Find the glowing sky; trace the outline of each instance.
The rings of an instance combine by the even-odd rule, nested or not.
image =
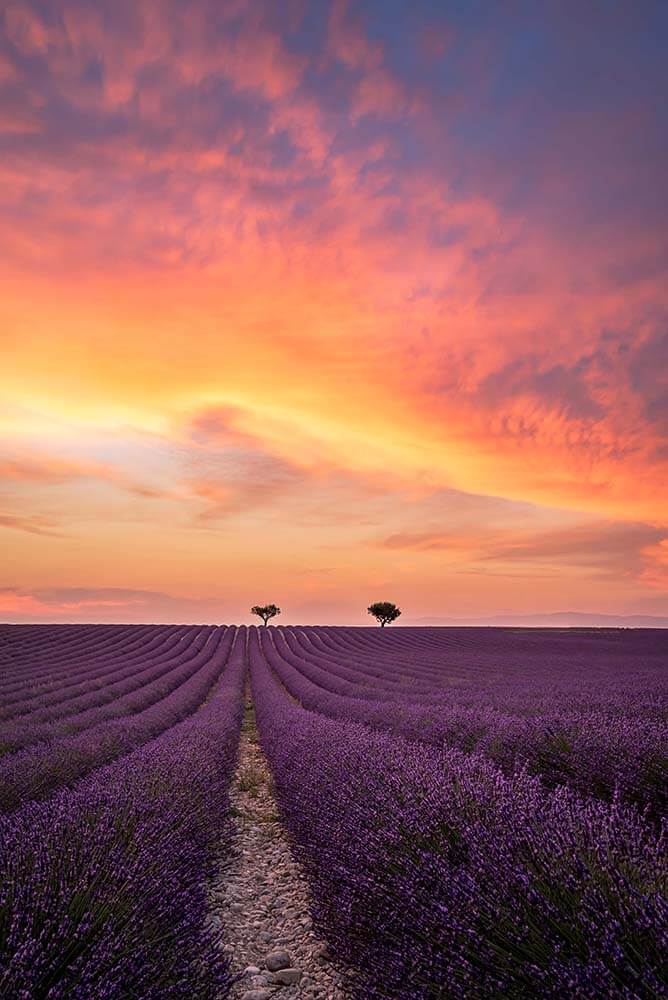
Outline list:
[[[246,620],[250,604],[275,600],[289,622],[364,622],[370,600],[395,599],[411,618],[557,611],[668,614],[668,70],[668,4],[642,2],[479,3],[474,0],[365,0],[361,3],[257,0],[10,0],[0,6],[0,540],[0,620]]]

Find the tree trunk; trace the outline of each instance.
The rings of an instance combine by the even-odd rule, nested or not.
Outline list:
[[[386,622],[383,619],[380,624],[381,624],[381,627],[385,627]]]

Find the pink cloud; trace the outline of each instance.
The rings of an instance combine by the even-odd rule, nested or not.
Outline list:
[[[357,73],[357,78],[353,88],[351,107],[353,119],[369,113],[395,117],[410,113],[414,100],[409,99],[404,83],[384,65],[384,54],[382,44],[370,42],[360,18],[355,13],[348,0],[333,0],[330,10],[328,29],[328,52],[331,57]]]
[[[62,621],[82,621],[171,622],[175,621],[194,622],[220,621],[225,601],[218,597],[196,599],[176,596],[165,592],[136,589],[93,587],[70,587],[43,589],[26,589],[5,587],[0,589],[0,615],[11,616],[13,621],[57,622]]]
[[[533,564],[537,567],[552,567],[554,574],[576,568],[595,575],[617,579],[626,577],[663,589],[668,589],[668,527],[648,524],[616,522],[589,522],[539,531],[529,527],[524,531],[483,524],[476,530],[459,528],[449,531],[428,530],[411,532],[407,531],[385,537],[379,544],[391,550],[450,553],[457,559],[463,559],[472,569],[491,562],[506,566]]]
[[[105,462],[69,460],[41,454],[34,454],[18,457],[0,454],[0,480],[17,484],[30,483],[57,486],[84,479],[98,480],[115,485],[130,492],[146,498],[158,498],[172,495],[171,491],[149,485],[136,480],[130,475],[119,468]]]
[[[40,515],[27,515],[4,513],[0,513],[0,527],[26,532],[32,534],[53,537],[64,537],[55,521]]]
[[[50,34],[44,22],[31,10],[22,4],[11,2],[4,12],[4,25],[10,39],[15,46],[25,55],[42,54],[46,52],[49,42]]]
[[[664,591],[668,591],[668,538],[664,537],[654,545],[648,545],[643,551],[645,562],[645,567],[641,575],[641,579],[652,587]]]

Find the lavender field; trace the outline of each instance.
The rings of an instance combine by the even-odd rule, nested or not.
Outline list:
[[[668,634],[659,630],[589,630],[184,626],[24,626],[0,626],[0,996],[16,998],[177,998],[351,996],[359,1000],[446,1000],[450,998],[656,998],[666,996],[665,962],[668,922],[665,852]],[[234,808],[229,805],[242,723],[267,760],[280,824],[308,885],[312,926],[342,973],[337,993],[325,993],[306,976],[286,984],[268,974],[264,987],[238,980],[226,943],[225,921],[212,919],[211,887],[234,848]]]

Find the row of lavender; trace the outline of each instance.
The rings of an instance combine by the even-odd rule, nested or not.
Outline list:
[[[664,996],[668,985],[661,975],[668,923],[664,835],[635,808],[616,798],[610,803],[581,795],[565,785],[552,790],[525,770],[508,776],[483,756],[406,739],[384,726],[375,730],[343,716],[332,718],[329,692],[312,684],[308,689],[310,711],[288,696],[277,676],[289,677],[275,646],[275,630],[251,631],[249,644],[252,684],[261,739],[274,773],[280,808],[313,890],[316,922],[340,958],[355,968],[355,995],[372,1000],[434,1000],[438,997],[592,998],[610,997],[634,1000]]]
[[[162,659],[156,676],[129,695],[71,716],[64,731],[54,719],[38,742],[0,756],[0,808],[8,812],[29,799],[44,799],[58,788],[78,780],[95,769],[128,753],[164,732],[193,712],[203,701],[216,683],[235,637],[235,630],[208,627],[181,644],[175,656]],[[24,720],[25,737],[31,740],[36,731]],[[16,738],[17,729],[7,727],[8,741]]]
[[[62,677],[68,678],[80,669],[86,667],[100,653],[109,658],[122,649],[128,650],[165,632],[184,631],[184,626],[61,626],[57,629],[43,625],[30,627],[0,625],[0,663],[2,670],[0,681],[0,698],[4,699],[4,691],[15,688],[36,689],[41,685],[56,687]]]
[[[667,652],[665,633],[637,634],[635,651],[632,638],[621,633],[623,653],[609,656],[607,668],[597,667],[597,637],[540,633],[526,634],[526,643],[537,648],[541,634],[547,648],[544,662],[535,653],[531,674],[522,658],[532,660],[516,633],[490,629],[475,644],[466,636],[463,650],[457,648],[445,629],[440,650],[435,636],[424,651],[411,655],[402,635],[393,650],[385,636],[375,651],[366,630],[269,628],[266,634],[265,655],[284,685],[305,706],[345,721],[355,720],[382,731],[390,731],[431,745],[481,753],[510,776],[521,765],[553,787],[566,783],[583,794],[611,800],[616,793],[659,816],[665,811],[667,780],[665,748],[668,744],[665,687]],[[586,709],[588,654],[596,677],[597,709]],[[603,649],[620,643],[603,633],[598,640]],[[652,691],[644,703],[640,691]],[[495,642],[485,657],[485,643]],[[573,639],[579,640],[581,650],[574,649]],[[570,684],[572,705],[565,692]],[[579,677],[573,666],[580,660]]]
[[[46,690],[40,685],[39,691],[21,700],[5,703],[0,754],[63,735],[72,735],[104,720],[131,715],[159,700],[182,683],[189,670],[197,669],[197,654],[205,653],[215,635],[213,627],[196,629],[183,629],[156,642],[151,640],[142,642],[137,649],[105,650],[99,653],[89,652],[86,671],[91,674],[84,679],[73,667],[66,683],[60,679]]]
[[[479,704],[482,699],[491,708],[532,715],[559,707],[568,710],[599,710],[608,715],[665,716],[666,633],[662,630],[596,629],[564,630],[464,628],[414,629],[407,628],[377,634],[370,629],[329,628],[290,629],[290,635],[324,655],[333,654],[338,665],[349,663],[359,673],[368,674],[377,688],[405,688],[408,679],[412,692],[443,693],[449,702],[464,705]]]
[[[0,719],[5,720],[30,713],[35,707],[46,707],[68,702],[88,692],[100,691],[120,677],[162,656],[167,650],[189,645],[198,631],[203,636],[211,628],[172,626],[153,630],[137,627],[127,627],[119,634],[105,641],[103,637],[92,636],[87,643],[73,642],[50,649],[46,637],[38,645],[22,642],[12,658],[12,672],[4,664],[0,684]]]
[[[191,633],[192,655],[183,646],[180,657],[191,664],[179,683],[148,708],[127,718],[103,721],[72,737],[55,736],[30,750],[7,754],[0,765],[0,789],[4,789],[4,815],[0,816],[0,995],[24,1000],[132,996],[145,998],[216,997],[226,994],[230,979],[229,968],[206,930],[206,883],[227,831],[227,790],[237,750],[245,669],[245,629],[208,629],[203,644]]]

